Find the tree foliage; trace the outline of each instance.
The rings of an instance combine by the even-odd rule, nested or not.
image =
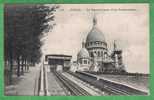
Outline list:
[[[4,20],[5,30],[4,28],[5,33],[4,37],[5,39],[4,43],[5,53],[5,61],[8,61],[10,64],[10,70],[12,70],[12,64],[14,61],[19,62],[18,65],[18,71],[20,68],[20,60],[25,60],[30,63],[36,63],[40,61],[41,55],[41,51],[40,49],[42,45],[41,38],[44,36],[45,32],[52,28],[52,24],[50,27],[49,22],[52,23],[54,20],[54,10],[55,12],[58,7],[59,6],[53,6],[51,7],[39,4],[38,5],[34,4],[30,5],[23,4],[21,5],[10,4],[12,5],[7,4],[9,5],[5,5],[4,14],[5,15]],[[19,70],[18,73],[19,75]]]

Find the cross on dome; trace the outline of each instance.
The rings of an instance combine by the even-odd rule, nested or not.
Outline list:
[[[96,26],[97,22],[96,16],[94,14],[93,21],[93,26]]]

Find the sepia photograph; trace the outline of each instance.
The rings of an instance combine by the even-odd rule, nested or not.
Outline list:
[[[122,4],[118,3],[114,4],[109,3],[101,4],[5,4],[4,7],[4,77],[4,95],[7,96],[135,96],[137,95],[146,96],[150,95],[150,80],[149,47],[149,4],[145,3],[134,3]]]

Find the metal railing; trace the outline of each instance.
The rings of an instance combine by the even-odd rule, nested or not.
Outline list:
[[[38,73],[36,78],[35,81],[34,94],[35,95],[43,96],[47,96],[51,94],[49,93],[48,89],[49,91],[48,86],[47,74],[47,70],[46,65],[45,67],[43,63],[40,67],[40,69],[39,73]]]

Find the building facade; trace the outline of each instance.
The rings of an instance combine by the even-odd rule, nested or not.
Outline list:
[[[82,71],[86,71],[103,72],[115,72],[124,71],[124,66],[122,60],[122,50],[116,47],[116,43],[114,41],[114,48],[113,52],[109,55],[108,51],[107,44],[104,34],[97,28],[97,21],[95,17],[93,19],[93,24],[92,28],[88,34],[86,38],[86,41],[82,43],[82,47],[78,54],[77,55],[77,63],[78,65],[77,70]]]
[[[64,70],[69,70],[70,66],[70,62],[72,58],[72,56],[70,55],[56,54],[49,54],[51,55],[46,55],[45,57],[45,61],[48,62],[48,66],[49,65],[51,70],[57,70],[60,71],[58,70],[64,71],[62,70],[66,71]]]

